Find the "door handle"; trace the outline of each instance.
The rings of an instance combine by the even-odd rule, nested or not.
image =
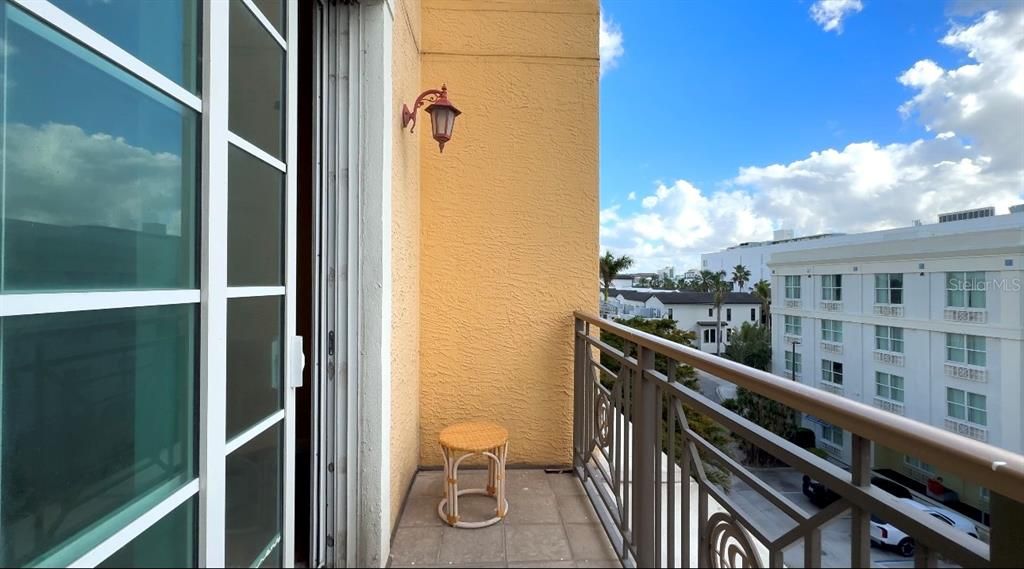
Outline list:
[[[302,387],[303,383],[303,372],[305,365],[305,356],[303,350],[304,341],[302,336],[293,336],[290,338],[291,344],[291,372],[289,375],[289,387],[294,388]]]

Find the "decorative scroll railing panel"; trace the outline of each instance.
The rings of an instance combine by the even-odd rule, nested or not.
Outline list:
[[[934,567],[940,558],[967,567],[1019,566],[1024,550],[1024,457],[930,426],[655,337],[588,314],[576,313],[574,377],[574,467],[624,565],[646,567],[821,567],[823,526],[849,515],[849,565],[863,568],[871,565],[869,521],[873,515],[906,532],[916,542],[915,567]],[[990,490],[991,526],[988,543],[975,539],[872,484],[872,444],[912,455]],[[677,380],[688,366],[844,429],[851,437],[852,455],[850,472],[746,419]],[[813,478],[838,495],[835,502],[811,514],[731,455],[727,447],[705,435],[709,421],[782,463]],[[791,524],[772,527],[733,494],[726,480],[781,512]]]

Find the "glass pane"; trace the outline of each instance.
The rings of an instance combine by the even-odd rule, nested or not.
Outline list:
[[[281,0],[253,0],[254,3],[282,37],[286,35],[284,27],[285,19],[285,3]]]
[[[956,348],[965,348],[965,340],[966,336],[959,334],[947,334],[947,345]]]
[[[903,304],[902,299],[902,295],[903,291],[900,287],[899,289],[895,289],[891,290],[890,299],[890,303],[897,305]]]
[[[196,503],[197,498],[193,497],[174,510],[96,567],[104,568],[161,567],[197,567],[196,535],[197,531]]]
[[[875,302],[879,304],[885,304],[889,302],[889,297],[888,290],[884,289],[875,289]]]
[[[240,0],[232,0],[231,5],[229,55],[229,129],[279,159],[283,159],[285,53],[279,45]]]
[[[982,290],[973,290],[968,293],[969,295],[969,306],[973,308],[986,308],[986,291]]]
[[[890,288],[897,289],[902,289],[903,279],[903,274],[889,274],[889,280]]]
[[[282,462],[281,423],[279,422],[227,457],[226,504],[226,566],[231,567],[281,567],[281,550],[278,546],[281,538],[282,510]]]
[[[972,365],[981,366],[985,366],[987,362],[986,361],[986,352],[972,351],[968,351],[968,363]]]
[[[281,360],[282,296],[261,297],[229,299],[227,313],[227,437],[231,438],[282,408],[282,364]]]
[[[122,0],[89,1],[85,0],[51,0],[55,5],[156,70],[191,91],[198,92],[198,21],[196,0],[164,0],[158,1]]]
[[[196,476],[194,407],[195,361],[195,305],[168,306],[9,317],[0,319],[0,378],[2,402],[0,490],[0,566],[24,565],[80,536],[76,546],[62,551],[72,559],[53,560],[46,565],[64,565],[125,525],[126,511],[144,501],[147,508]]]
[[[195,231],[197,115],[5,2],[0,8],[4,19],[0,45],[7,45],[3,146],[0,233],[0,257],[4,258],[0,292],[195,287]]]
[[[228,282],[229,286],[282,285],[283,281],[284,174],[236,147],[230,146],[229,153],[228,256]]]

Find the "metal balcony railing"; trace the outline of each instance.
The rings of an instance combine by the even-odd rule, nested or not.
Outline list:
[[[868,567],[871,563],[869,520],[876,515],[915,539],[915,566],[935,567],[940,557],[967,567],[1017,566],[1024,537],[1024,456],[1001,449],[681,345],[579,311],[575,314],[574,411],[574,467],[624,565],[646,567],[783,567],[786,550],[802,541],[802,560],[789,566],[821,567],[823,525],[851,510],[849,557],[852,567]],[[990,530],[988,543],[975,539],[872,484],[871,456],[875,444],[910,455],[990,490]],[[689,366],[841,428],[851,434],[852,452],[849,472],[744,418],[675,380],[682,364]],[[838,500],[812,515],[698,433],[692,425],[710,420],[838,494]],[[760,512],[745,511],[712,474],[726,471],[792,520],[789,528],[765,527]],[[619,339],[622,350],[602,340],[599,331]]]

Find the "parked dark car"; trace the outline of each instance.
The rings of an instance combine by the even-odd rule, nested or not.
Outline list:
[[[822,483],[813,480],[808,476],[804,474],[803,478],[802,488],[803,492],[815,506],[822,508],[829,506],[841,497]],[[912,499],[913,496],[910,490],[896,482],[882,477],[875,476],[871,478],[871,483],[897,498],[903,498]]]

